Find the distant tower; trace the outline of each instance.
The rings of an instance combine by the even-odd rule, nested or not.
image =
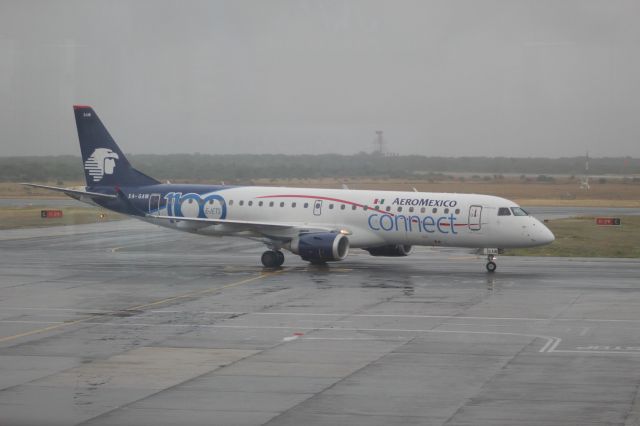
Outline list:
[[[585,170],[584,175],[580,183],[580,189],[590,190],[589,177],[589,155],[587,150],[586,154],[585,161]]]
[[[384,156],[385,154],[385,144],[383,136],[383,132],[382,130],[378,130],[375,132],[377,136],[373,143],[375,148],[374,149],[374,154],[378,155],[379,156]]]

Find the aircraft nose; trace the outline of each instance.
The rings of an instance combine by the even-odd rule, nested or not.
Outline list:
[[[543,225],[541,229],[541,235],[540,239],[543,244],[548,244],[554,241],[555,240],[555,236],[547,227]]]
[[[553,233],[539,220],[533,217],[528,232],[529,237],[531,241],[535,246],[548,244],[554,241],[555,237]]]

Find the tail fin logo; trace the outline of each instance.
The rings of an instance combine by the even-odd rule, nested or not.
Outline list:
[[[103,179],[104,175],[113,175],[116,166],[116,162],[119,158],[118,154],[107,148],[97,148],[85,162],[84,167],[92,178],[93,182],[99,182]]]

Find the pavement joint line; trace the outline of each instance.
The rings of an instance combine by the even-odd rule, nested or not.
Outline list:
[[[43,333],[70,326],[82,323],[93,324],[108,324],[98,322],[92,323],[89,321],[102,317],[106,315],[135,310],[139,310],[143,308],[171,302],[176,300],[185,299],[212,293],[251,282],[287,271],[285,269],[271,272],[261,272],[259,275],[236,282],[222,286],[199,291],[192,292],[144,304],[117,310],[110,311],[104,314],[93,315],[83,318],[67,322],[57,323],[41,328],[24,332],[9,336],[0,337],[0,343],[3,343],[21,338]]]
[[[125,327],[129,326],[140,327],[191,327],[233,329],[256,329],[279,330],[301,330],[324,331],[349,332],[397,332],[414,333],[469,334],[492,335],[512,336],[521,337],[538,338],[547,340],[546,344],[541,348],[539,352],[552,352],[562,340],[556,337],[543,335],[511,332],[489,331],[458,330],[414,329],[388,328],[368,328],[346,327],[319,327],[292,325],[281,326],[239,325],[211,324],[178,324],[174,323],[168,324],[142,323],[138,322],[134,323],[94,322],[87,322],[92,318],[87,318],[82,320],[78,320],[73,323],[84,322],[93,325],[101,325],[119,327]],[[57,326],[63,326],[71,323],[64,323]]]

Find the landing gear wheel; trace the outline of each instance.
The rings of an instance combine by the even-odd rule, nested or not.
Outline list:
[[[261,261],[264,266],[268,268],[272,268],[281,266],[285,261],[284,254],[280,251],[268,250],[263,253],[261,257]]]
[[[495,262],[491,261],[489,261],[486,265],[486,267],[487,271],[491,273],[495,272],[496,268],[497,268],[497,264]]]
[[[267,250],[262,254],[261,259],[262,264],[266,267],[269,268],[277,267],[278,265],[278,257],[277,252],[271,250]]]

